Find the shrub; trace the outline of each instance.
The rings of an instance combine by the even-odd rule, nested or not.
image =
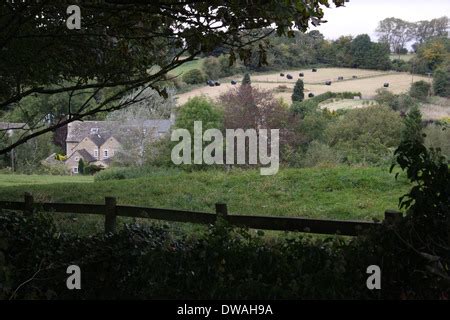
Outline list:
[[[437,299],[450,293],[448,285],[427,267],[427,261],[400,239],[409,241],[411,232],[409,220],[397,227],[384,225],[351,241],[345,241],[338,237],[311,237],[299,235],[285,235],[268,239],[260,232],[255,234],[243,229],[233,229],[221,220],[205,232],[188,237],[186,233],[174,237],[169,229],[151,225],[146,227],[128,223],[114,234],[82,236],[58,232],[51,219],[42,215],[26,217],[9,212],[0,212],[0,278],[3,284],[0,288],[0,299],[208,299],[399,299],[405,297]],[[366,286],[366,267],[373,264],[380,265],[383,273],[383,290],[368,290]],[[67,290],[66,283],[67,275],[66,270],[68,265],[78,265],[82,271],[82,290]]]
[[[450,97],[450,67],[439,67],[434,71],[433,78],[433,88],[434,94],[443,97]]]
[[[448,160],[450,160],[450,127],[447,125],[439,125],[430,125],[426,127],[423,131],[426,136],[425,141],[425,145],[429,148],[440,149],[442,154],[447,157]]]
[[[388,106],[393,110],[403,112],[405,113],[411,108],[418,105],[418,101],[414,98],[407,94],[400,94],[396,95],[385,89],[378,89],[375,98],[378,104]]]
[[[386,107],[377,107],[379,106],[349,110],[333,124],[329,126],[326,133],[329,145],[339,151],[346,162],[353,163],[369,163],[376,164],[387,161],[391,156],[393,150],[399,143],[403,126],[400,116],[395,112]]]
[[[308,114],[309,114],[318,110],[318,103],[315,101],[311,99],[308,100],[295,102],[291,105],[291,110],[296,114],[302,119]]]
[[[191,69],[184,73],[182,77],[183,81],[188,84],[199,84],[204,82],[205,81],[205,77],[202,71],[198,69]]]
[[[128,179],[134,179],[143,177],[156,176],[166,176],[173,174],[174,172],[178,172],[178,170],[174,168],[161,168],[153,166],[144,166],[142,167],[114,167],[106,169],[102,171],[95,175],[94,181],[123,180]]]
[[[395,59],[391,61],[391,66],[392,70],[402,72],[407,72],[411,71],[411,64],[408,62],[402,59]]]
[[[203,60],[202,68],[203,72],[207,75],[208,79],[217,79],[221,77],[222,75],[222,67],[220,62],[218,58],[216,57],[211,56],[204,59]]]
[[[424,101],[428,97],[430,89],[430,84],[422,80],[413,83],[410,88],[409,93],[410,96],[419,100]]]
[[[221,112],[212,101],[205,97],[201,96],[197,96],[189,99],[182,107],[178,109],[178,113],[175,124],[176,128],[181,128],[188,129],[193,137],[194,123],[196,121],[202,121],[203,130],[215,128],[220,129],[223,127],[222,113]]]
[[[96,165],[92,164],[89,165],[84,167],[84,174],[91,175],[93,175],[103,170],[104,168],[101,166]]]

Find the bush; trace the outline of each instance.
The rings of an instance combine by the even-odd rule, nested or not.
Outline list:
[[[408,62],[402,59],[395,59],[391,61],[391,66],[392,70],[402,72],[410,72],[411,70],[411,64]]]
[[[188,84],[197,84],[204,83],[205,81],[205,76],[201,70],[197,69],[191,69],[184,73],[182,77],[183,81]]]
[[[172,168],[173,169],[155,167],[153,166],[144,166],[142,167],[114,167],[106,169],[102,171],[95,175],[94,181],[123,180],[128,179],[134,179],[143,177],[156,176],[161,176],[170,175],[179,170]]]
[[[203,130],[215,128],[220,129],[223,127],[223,118],[222,113],[216,106],[212,101],[205,97],[201,96],[197,96],[189,99],[182,107],[178,109],[178,113],[175,124],[176,128],[180,128],[187,129],[190,133],[193,138],[194,124],[195,121],[202,121],[202,126]]]
[[[385,89],[378,89],[375,98],[378,104],[387,106],[391,108],[392,110],[401,112],[405,113],[411,108],[418,105],[418,101],[414,98],[407,94],[400,94],[396,95]]]
[[[300,101],[294,102],[291,106],[291,110],[296,114],[302,119],[308,114],[309,114],[318,110],[318,103],[312,99],[308,99],[310,100]]]
[[[449,294],[449,287],[434,274],[428,270],[426,260],[398,238],[407,239],[411,229],[408,220],[397,228],[383,226],[351,241],[345,241],[338,237],[313,237],[298,235],[285,235],[268,239],[261,232],[255,233],[240,229],[233,229],[221,221],[203,233],[188,237],[184,234],[174,237],[168,228],[127,224],[115,234],[101,234],[84,237],[59,232],[48,217],[40,215],[25,217],[9,212],[0,213],[0,299],[232,299],[399,299],[405,297],[437,299]],[[382,268],[382,290],[368,290],[366,286],[366,267],[374,263]],[[66,270],[69,265],[78,265],[82,271],[82,290],[66,290],[67,275]]]
[[[429,94],[430,88],[431,88],[430,84],[422,80],[420,81],[414,82],[411,86],[409,91],[409,95],[412,97],[422,101],[425,101]]]
[[[95,165],[94,164],[90,164],[90,165],[84,167],[84,174],[89,175],[93,175],[105,169],[101,166]]]
[[[435,70],[433,76],[433,88],[434,94],[443,97],[450,97],[450,67],[440,67]]]
[[[450,160],[450,127],[446,125],[429,125],[423,130],[426,135],[425,141],[425,145],[429,148],[440,149],[443,155],[447,157],[448,160]]]
[[[344,158],[345,162],[352,163],[368,163],[377,164],[387,162],[391,157],[392,151],[399,143],[403,126],[400,116],[395,112],[386,107],[373,106],[366,108],[348,110],[345,115],[339,118],[336,122],[329,126],[326,133],[329,145],[339,151]]]
[[[211,56],[206,58],[203,61],[202,68],[203,72],[207,75],[208,79],[210,79],[214,80],[220,78],[222,75],[222,66],[218,58],[216,57]]]

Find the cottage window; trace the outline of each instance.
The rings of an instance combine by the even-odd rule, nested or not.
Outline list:
[[[73,167],[72,172],[74,173],[78,173],[78,167]]]
[[[105,159],[108,158],[108,151],[106,148],[104,151],[104,157]]]
[[[98,151],[96,148],[94,151],[94,156],[97,160],[98,158]]]
[[[79,161],[80,158],[79,157],[75,157],[75,161]]]

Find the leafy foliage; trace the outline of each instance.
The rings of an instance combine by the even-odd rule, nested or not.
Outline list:
[[[402,123],[401,119],[397,113],[385,107],[374,106],[366,108],[352,110],[347,112],[334,123],[327,128],[327,135],[330,146],[334,147],[342,153],[345,157],[344,161],[350,163],[376,163],[383,159],[389,159],[391,153],[391,148],[395,148],[400,143],[400,135],[402,131]]]
[[[443,66],[436,69],[433,74],[433,88],[434,94],[435,94],[442,97],[450,97],[450,64],[447,66]]]
[[[36,136],[64,126],[70,122],[128,106],[130,104],[119,104],[121,98],[130,91],[143,86],[157,90],[162,96],[166,96],[167,74],[177,67],[192,60],[201,53],[208,53],[221,46],[228,50],[230,64],[240,60],[247,62],[254,53],[258,55],[260,64],[267,63],[266,54],[267,42],[252,46],[256,40],[262,39],[275,32],[279,35],[290,35],[293,28],[306,32],[310,22],[316,25],[320,24],[324,14],[322,7],[330,5],[327,0],[307,4],[299,0],[289,3],[282,1],[259,1],[255,3],[236,1],[225,4],[221,1],[198,1],[189,4],[177,1],[163,4],[145,1],[129,1],[125,4],[116,2],[101,5],[95,0],[83,1],[81,30],[70,30],[63,26],[65,12],[72,3],[66,0],[55,3],[27,1],[8,1],[0,4],[0,68],[2,72],[2,80],[0,84],[0,112],[18,108],[17,104],[27,97],[32,97],[36,94],[52,95],[62,93],[74,96],[88,92],[88,97],[82,102],[72,104],[66,114],[68,118],[27,134],[14,144],[1,149],[0,153],[4,153]],[[265,33],[255,35],[255,31],[271,27]],[[331,0],[338,6],[342,6],[345,0]]]
[[[205,81],[205,77],[202,71],[194,68],[194,69],[189,70],[185,73],[183,74],[182,78],[185,83],[190,84],[199,84],[204,82]]]
[[[414,98],[424,101],[429,95],[430,90],[431,86],[428,82],[422,80],[413,83],[410,88],[409,95]]]

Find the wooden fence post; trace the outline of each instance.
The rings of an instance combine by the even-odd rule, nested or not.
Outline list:
[[[114,197],[105,197],[105,233],[114,233],[116,228],[116,219],[117,213],[116,202],[116,198]]]
[[[224,203],[216,203],[215,206],[216,214],[216,218],[218,218],[220,217],[225,219],[228,214],[227,205]]]
[[[386,210],[385,213],[385,220],[388,224],[392,224],[397,222],[401,220],[403,217],[403,213],[398,211],[392,210]]]
[[[34,200],[33,195],[27,192],[24,195],[24,211],[23,211],[25,216],[30,216],[33,214]]]

